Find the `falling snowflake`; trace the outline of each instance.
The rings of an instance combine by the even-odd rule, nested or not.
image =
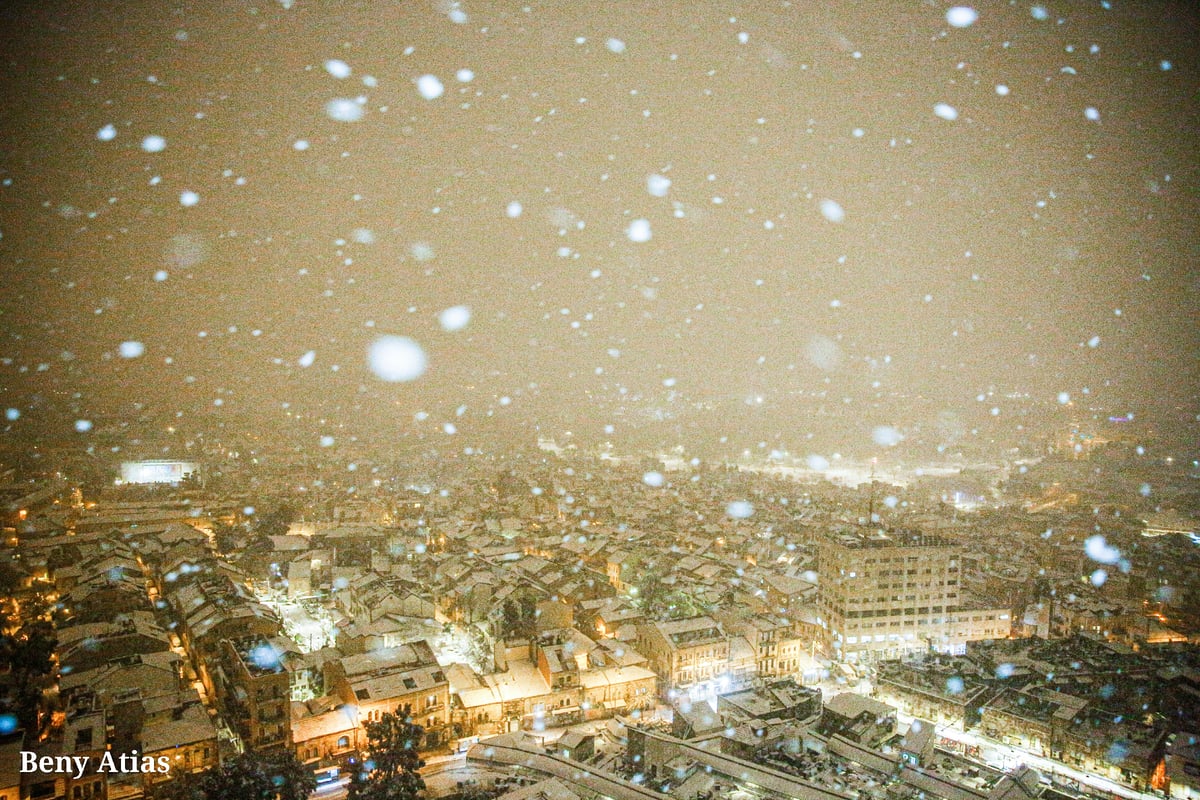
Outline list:
[[[845,218],[845,212],[841,205],[835,201],[830,199],[825,199],[820,201],[819,207],[822,215],[826,220],[835,223],[841,223]]]
[[[414,380],[423,374],[427,366],[427,356],[419,344],[411,338],[400,336],[389,335],[378,338],[368,349],[368,362],[373,373],[382,380],[389,382],[405,382]]]
[[[809,362],[821,369],[828,371],[837,368],[841,362],[841,350],[835,341],[827,337],[818,335],[811,338],[805,348],[805,354]]]
[[[334,98],[327,103],[325,109],[327,116],[334,120],[341,122],[354,122],[362,119],[364,112],[363,106],[355,100],[348,98]]]
[[[1085,554],[1094,561],[1104,564],[1115,564],[1119,562],[1121,555],[1120,551],[1108,543],[1103,535],[1096,534],[1085,540]]]
[[[118,350],[119,355],[124,358],[129,359],[137,358],[143,355],[145,351],[145,346],[142,342],[130,340],[120,343]]]
[[[278,651],[274,647],[269,644],[264,643],[253,648],[249,653],[249,660],[261,670],[277,672],[281,669],[281,665]]]
[[[949,9],[946,14],[946,20],[951,26],[959,28],[965,28],[970,26],[978,20],[978,12],[973,8],[966,6],[956,6]]]
[[[459,305],[447,308],[440,312],[438,317],[439,323],[444,330],[449,331],[457,331],[466,327],[470,321],[471,315],[470,309],[464,305]]]
[[[350,66],[344,61],[337,59],[329,59],[324,64],[325,70],[332,76],[338,79],[344,79],[350,77],[352,70]]]
[[[636,243],[643,243],[649,241],[652,236],[650,222],[643,218],[632,220],[627,230],[627,235],[630,240]]]
[[[949,121],[957,120],[959,113],[956,108],[946,103],[936,103],[933,108],[934,114],[940,118]]]
[[[431,74],[426,74],[421,76],[416,79],[416,85],[418,93],[426,100],[433,100],[442,96],[444,92],[444,86],[440,79]]]
[[[748,518],[754,514],[754,507],[750,502],[742,500],[737,500],[729,503],[726,508],[726,514],[730,517],[736,519],[743,519]]]
[[[881,446],[894,446],[900,442],[904,437],[896,428],[889,426],[876,426],[872,432],[872,438],[875,443]]]
[[[657,197],[664,197],[667,195],[672,183],[671,179],[659,174],[653,174],[647,177],[646,185],[648,193]]]

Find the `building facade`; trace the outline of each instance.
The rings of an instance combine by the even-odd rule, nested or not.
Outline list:
[[[852,663],[902,657],[906,653],[932,649],[950,653],[961,648],[964,642],[956,635],[955,620],[960,601],[961,547],[941,537],[908,530],[883,531],[863,528],[845,528],[828,533],[819,540],[819,620],[827,656]]]
[[[728,677],[730,665],[730,638],[712,617],[699,616],[683,619],[655,623],[643,626],[642,641],[645,653],[655,671],[664,681],[669,689],[688,689]]]

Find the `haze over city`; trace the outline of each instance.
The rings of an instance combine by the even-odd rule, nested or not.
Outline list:
[[[1003,442],[1022,435],[1024,402],[1053,407],[1061,397],[1109,412],[1146,415],[1178,432],[1196,421],[1196,69],[1190,54],[1197,18],[1188,4],[987,5],[970,25],[955,26],[931,3],[852,8],[789,3],[556,5],[464,6],[299,3],[161,9],[153,4],[12,6],[3,13],[11,37],[4,79],[11,92],[3,155],[4,391],[11,432],[73,435],[76,420],[105,415],[222,413],[270,426],[296,426],[295,414],[353,428],[358,435],[437,434],[452,421],[462,444],[497,427],[614,440],[639,422],[683,415],[690,404],[718,404],[724,411],[697,424],[707,437],[801,452],[812,434],[828,449],[869,451],[875,426],[931,427],[940,416],[965,435],[982,422]],[[391,382],[370,369],[368,349],[384,335],[411,338],[426,360],[418,378]],[[661,445],[685,444],[680,430],[662,427],[651,435]],[[839,418],[817,421],[814,398]]]
[[[1187,2],[681,2],[538,2],[287,0],[178,4],[70,1],[5,4],[0,183],[0,800],[1197,800],[1200,796],[1200,196],[1198,8]]]

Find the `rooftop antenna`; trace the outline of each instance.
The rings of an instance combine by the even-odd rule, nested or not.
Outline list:
[[[875,518],[874,507],[875,485],[875,466],[877,462],[877,457],[873,457],[871,461],[868,517],[868,524],[874,523]]]

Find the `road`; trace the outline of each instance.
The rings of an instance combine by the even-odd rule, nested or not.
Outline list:
[[[347,797],[349,781],[349,777],[345,777],[338,781],[320,786],[310,795],[310,800],[342,800]]]
[[[1142,792],[1095,774],[1084,772],[1057,761],[1030,753],[1019,748],[991,740],[974,733],[961,731],[950,726],[938,725],[934,727],[938,735],[968,745],[978,747],[982,758],[991,765],[1010,770],[1019,763],[1036,769],[1049,776],[1064,776],[1091,788],[1132,800],[1163,800],[1161,795]],[[897,720],[905,725],[911,724],[913,716],[897,711]]]
[[[470,763],[466,762],[466,752],[446,758],[441,758],[429,762],[420,771],[426,785],[425,796],[431,798],[449,794],[458,790],[465,784],[474,783],[480,786],[490,786],[496,779],[511,777],[512,773],[501,768]]]
[[[498,767],[467,763],[464,752],[453,756],[432,758],[420,771],[426,785],[425,798],[435,798],[452,793],[460,789],[462,785],[473,782],[480,786],[490,786],[496,779],[512,777],[512,773]],[[321,786],[310,796],[310,800],[344,800],[348,794],[349,775],[347,774],[339,781]]]
[[[296,641],[301,652],[311,652],[326,646],[332,646],[335,641],[335,633],[330,620],[314,617],[302,605],[292,602],[271,604],[283,621],[285,630],[292,639]]]

